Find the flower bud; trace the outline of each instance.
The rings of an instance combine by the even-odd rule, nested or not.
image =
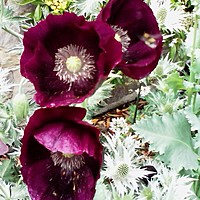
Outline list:
[[[22,121],[28,114],[28,106],[29,108],[28,100],[25,94],[23,93],[19,93],[18,94],[17,93],[13,99],[12,104],[12,105],[14,113],[17,119],[17,120]]]

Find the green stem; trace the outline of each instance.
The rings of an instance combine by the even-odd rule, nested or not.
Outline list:
[[[198,198],[200,198],[200,176],[199,174],[198,179],[195,183],[194,188],[194,190]]]
[[[6,27],[2,27],[2,29],[14,36],[16,37],[20,40],[24,39],[23,38],[23,35],[20,34],[16,32],[11,29]]]
[[[105,84],[109,83],[118,77],[111,77],[109,78],[102,83]],[[123,72],[119,71],[115,74],[120,75],[122,75],[122,73]]]
[[[140,97],[141,87],[141,82],[139,85],[139,92],[138,93],[136,102],[136,106],[134,114],[133,123],[137,122],[136,121],[137,114],[139,101]]]
[[[197,33],[198,23],[198,17],[195,13],[194,20],[194,30],[193,41],[192,46],[191,57],[190,62],[191,60],[190,66],[193,66],[195,58],[195,54],[196,42]],[[192,104],[191,103],[191,101],[193,93],[193,88],[189,88],[187,92],[188,92],[188,105]],[[190,82],[195,83],[196,79],[195,81],[195,74],[191,69],[190,72]],[[196,105],[193,105],[193,109],[194,107]],[[195,100],[192,102],[195,103]]]
[[[26,80],[23,76],[19,84],[19,93],[22,94],[23,92],[23,86],[26,81]]]
[[[1,0],[1,4],[0,17],[0,25],[1,23],[1,19],[2,21],[4,10],[4,2],[5,1]]]

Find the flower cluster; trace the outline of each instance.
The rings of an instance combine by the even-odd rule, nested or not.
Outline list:
[[[94,198],[96,182],[100,175],[100,170],[102,162],[102,146],[99,139],[99,131],[94,127],[83,120],[86,113],[85,109],[71,106],[83,101],[92,95],[108,76],[112,69],[120,69],[126,75],[136,79],[140,79],[148,75],[156,66],[161,53],[162,43],[162,38],[155,18],[150,8],[141,0],[126,1],[124,0],[110,0],[102,10],[94,21],[88,21],[82,16],[78,16],[74,13],[65,12],[60,15],[54,15],[50,14],[46,19],[39,22],[36,26],[29,29],[24,35],[23,43],[24,47],[20,62],[20,66],[21,74],[26,78],[34,85],[36,92],[34,99],[42,108],[38,109],[31,117],[25,129],[24,136],[22,140],[22,147],[20,159],[22,166],[22,173],[24,180],[28,187],[31,198],[35,200],[48,199],[55,199],[90,200]],[[135,189],[136,179],[147,174],[146,170],[139,169],[135,173],[130,159],[125,163],[130,171],[120,171],[127,167],[123,163],[118,167],[119,173],[129,173],[135,179],[130,183]],[[128,178],[127,183],[131,182]],[[125,178],[126,174],[122,174]]]

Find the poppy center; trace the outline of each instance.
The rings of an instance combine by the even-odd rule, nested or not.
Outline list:
[[[67,173],[70,173],[76,170],[81,168],[85,163],[84,157],[82,155],[68,154],[60,152],[53,152],[55,153],[51,153],[51,157],[53,162],[55,166],[59,166],[61,167],[61,171],[63,175]]]
[[[112,27],[115,32],[115,38],[117,41],[121,43],[122,47],[122,52],[125,52],[127,49],[130,43],[130,39],[128,35],[128,32],[120,27],[116,26],[112,26]]]
[[[81,59],[76,56],[69,56],[71,57],[67,58],[66,62],[66,66],[69,71],[73,73],[75,73],[79,71],[80,71],[80,70],[82,66],[82,64]]]
[[[88,82],[92,79],[94,79],[96,73],[96,69],[94,57],[84,48],[80,46],[74,45],[69,45],[65,47],[63,47],[58,49],[58,51],[55,55],[55,65],[54,70],[59,79],[65,83],[70,85],[70,89],[74,83],[77,85],[87,82]]]

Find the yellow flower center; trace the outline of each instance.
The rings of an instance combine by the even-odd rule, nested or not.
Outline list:
[[[80,70],[82,67],[82,62],[80,58],[76,56],[69,56],[71,57],[67,58],[66,62],[66,66],[69,71],[73,73],[75,73],[79,71],[80,71]]]
[[[88,53],[87,50],[82,47],[74,45],[68,45],[68,46],[60,48],[56,54],[55,55],[55,65],[54,70],[59,78],[61,80],[66,83],[70,85],[70,89],[74,83],[79,84],[88,81],[88,82],[94,78],[96,72],[95,61],[93,58],[93,56]]]
[[[52,12],[56,14],[61,13],[67,8],[68,2],[64,0],[45,0],[45,4],[49,6],[49,7],[54,11]]]

